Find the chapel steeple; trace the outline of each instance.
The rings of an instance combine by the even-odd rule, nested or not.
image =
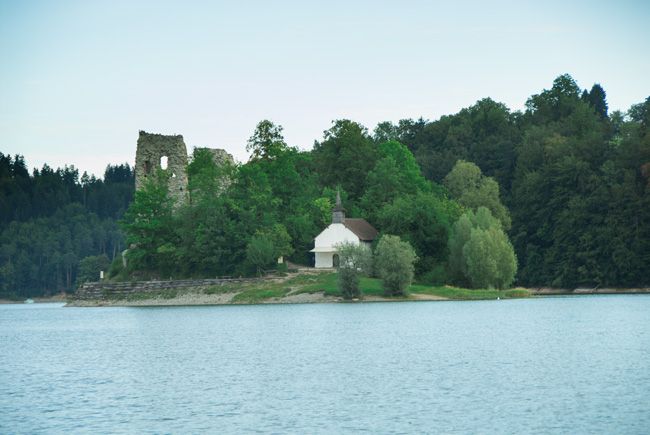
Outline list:
[[[340,192],[337,190],[336,202],[332,212],[332,223],[344,223],[345,219],[345,210],[342,206],[340,196]]]

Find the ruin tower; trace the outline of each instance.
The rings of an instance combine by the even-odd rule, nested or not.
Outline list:
[[[182,135],[166,135],[147,133],[140,130],[137,144],[135,168],[135,184],[136,190],[141,189],[148,177],[154,176],[159,169],[163,169],[169,173],[168,191],[176,207],[186,203],[188,197],[187,186],[188,182],[186,169],[188,161],[187,150]],[[165,160],[167,167],[163,168]]]
[[[226,164],[231,164],[231,165],[235,163],[233,156],[223,149],[202,147],[197,147],[196,150],[204,150],[210,153],[215,164],[220,167]]]

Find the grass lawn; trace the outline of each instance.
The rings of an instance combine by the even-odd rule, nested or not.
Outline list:
[[[446,286],[433,286],[418,284],[412,284],[409,289],[409,293],[414,294],[424,294],[438,296],[455,300],[477,300],[503,298],[518,298],[531,296],[526,289],[511,289],[507,290],[485,289],[469,289]],[[339,296],[341,295],[337,287],[337,273],[320,273],[322,274],[302,275],[287,280],[284,285],[290,287],[300,287],[293,293],[305,293],[324,292],[325,295],[334,296]],[[362,277],[360,281],[360,287],[364,295],[371,296],[383,296],[384,292],[382,287],[381,280],[373,278]]]
[[[415,284],[410,287],[410,292],[414,294],[426,294],[433,295],[455,300],[481,300],[490,299],[521,298],[531,296],[527,289],[510,289],[506,290],[488,289],[470,289],[447,286],[431,286]]]

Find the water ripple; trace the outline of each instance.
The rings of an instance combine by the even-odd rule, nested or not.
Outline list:
[[[0,433],[386,433],[650,433],[650,411],[646,403],[650,392],[650,296],[630,295],[489,302],[320,305],[79,309],[43,304],[0,306]]]

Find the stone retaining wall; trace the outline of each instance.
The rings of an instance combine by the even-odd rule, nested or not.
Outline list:
[[[154,281],[113,282],[93,282],[85,283],[77,289],[73,298],[83,300],[108,299],[112,296],[123,296],[132,293],[136,293],[158,292],[162,290],[221,285],[236,283],[251,282],[260,280],[260,278],[218,278],[216,279],[201,279]]]

